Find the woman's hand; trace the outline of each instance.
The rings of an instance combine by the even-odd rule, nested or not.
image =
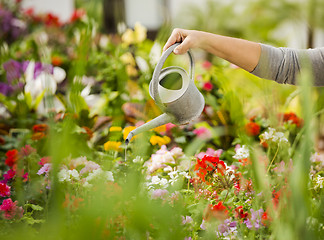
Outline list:
[[[192,30],[188,30],[176,28],[173,31],[163,48],[163,52],[167,49],[172,45],[176,43],[181,43],[180,45],[175,48],[173,52],[176,54],[183,54],[187,52],[190,48],[200,48],[203,41],[203,33],[199,31]]]

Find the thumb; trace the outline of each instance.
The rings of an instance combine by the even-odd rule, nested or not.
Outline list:
[[[189,50],[190,46],[190,40],[187,38],[185,38],[183,42],[178,46],[174,49],[174,53],[176,54],[180,54],[178,55],[186,53]]]

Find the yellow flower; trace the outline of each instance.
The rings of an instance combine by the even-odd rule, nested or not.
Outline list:
[[[132,77],[137,76],[138,72],[136,68],[131,65],[126,65],[126,71],[128,75],[128,76]]]
[[[156,145],[158,144],[160,146],[165,145],[169,143],[170,143],[171,139],[167,136],[159,137],[161,136],[153,136],[150,138],[150,142],[152,145]]]
[[[146,39],[147,35],[147,29],[142,25],[138,22],[136,22],[134,28],[135,39],[136,43],[140,43],[142,42]]]
[[[112,132],[121,132],[122,130],[122,128],[118,126],[114,126],[110,127],[109,131]]]
[[[136,128],[135,126],[127,126],[129,127],[125,127],[123,131],[123,137],[125,141],[127,137],[130,132]],[[135,135],[133,138],[136,137]]]
[[[135,66],[136,64],[135,60],[133,56],[130,52],[127,52],[120,57],[121,61],[125,64],[131,64],[129,65]]]
[[[164,123],[164,125],[154,128],[153,130],[159,133],[166,132],[166,126]]]
[[[110,150],[119,151],[123,150],[120,147],[121,143],[122,144],[121,142],[113,141],[107,141],[104,145],[104,150],[108,151]]]
[[[136,43],[140,43],[144,41],[146,39],[147,35],[147,30],[144,26],[137,22],[136,24],[135,22],[134,30],[130,29],[128,29],[123,33],[122,38],[123,43],[125,43],[128,47],[128,45]]]
[[[135,35],[133,30],[132,29],[128,29],[123,33],[122,37],[122,41],[127,45],[129,45],[135,42]]]

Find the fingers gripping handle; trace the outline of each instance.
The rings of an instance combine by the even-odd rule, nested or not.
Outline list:
[[[166,60],[176,47],[180,45],[180,43],[175,43],[162,53],[162,55],[158,63],[157,64],[153,73],[152,81],[153,92],[152,90],[153,97],[156,102],[156,104],[160,107],[163,112],[165,108],[165,107],[162,102],[158,91],[159,77],[163,66]],[[194,79],[194,61],[192,53],[191,54],[190,50],[187,51],[190,63],[189,70],[189,75],[190,79]]]

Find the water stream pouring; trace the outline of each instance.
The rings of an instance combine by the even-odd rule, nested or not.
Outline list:
[[[173,66],[162,69],[163,66],[167,58],[180,43],[176,43],[168,48],[162,55],[154,70],[152,79],[149,86],[149,93],[159,107],[164,113],[159,116],[135,129],[129,133],[125,141],[126,145],[129,143],[133,136],[145,131],[152,129],[170,122],[179,125],[185,124],[198,117],[203,111],[205,103],[203,96],[194,84],[194,64],[193,57],[190,51],[187,52],[190,60],[189,74],[182,68],[177,66]]]

